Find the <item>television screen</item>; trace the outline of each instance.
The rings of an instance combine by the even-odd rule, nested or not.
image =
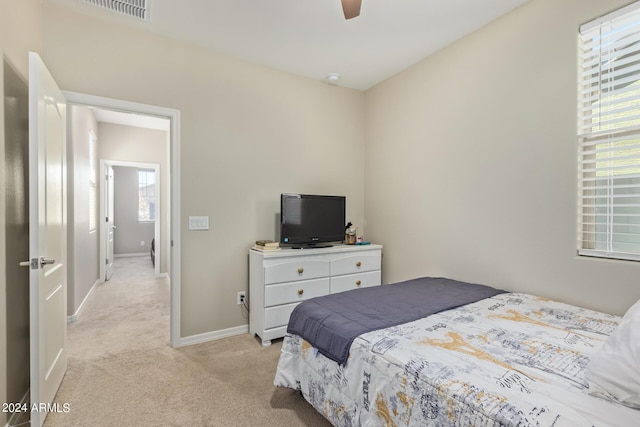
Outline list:
[[[334,196],[295,194],[283,193],[281,197],[281,223],[280,244],[298,247],[314,246],[318,247],[323,243],[326,248],[326,243],[343,241],[345,230],[345,214],[346,200],[344,196]]]

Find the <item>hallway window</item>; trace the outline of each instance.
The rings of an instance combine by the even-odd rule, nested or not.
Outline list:
[[[156,175],[154,170],[142,170],[138,170],[139,195],[138,216],[139,222],[155,222],[155,213],[156,197],[155,193],[156,183]]]

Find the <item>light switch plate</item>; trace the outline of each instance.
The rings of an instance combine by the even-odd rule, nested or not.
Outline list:
[[[207,216],[189,216],[189,230],[208,230],[209,228],[209,217]]]

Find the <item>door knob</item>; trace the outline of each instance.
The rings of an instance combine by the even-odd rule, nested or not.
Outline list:
[[[56,262],[55,259],[45,259],[44,257],[40,257],[40,266],[42,269],[45,265],[49,264],[53,264]]]
[[[36,269],[39,267],[43,268],[46,265],[51,264],[55,264],[55,259],[46,259],[43,257],[38,258],[40,259],[34,258],[30,261],[24,261],[19,263],[19,266],[24,267],[31,267],[32,269]]]

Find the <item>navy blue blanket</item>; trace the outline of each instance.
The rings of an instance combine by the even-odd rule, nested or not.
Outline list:
[[[358,336],[364,333],[413,321],[438,312],[454,308],[506,292],[486,286],[462,282],[444,278],[430,278],[426,277],[388,285],[370,287],[332,294],[307,300],[296,306],[290,317],[287,332],[301,336],[322,354],[342,365],[346,362],[352,341]]]

